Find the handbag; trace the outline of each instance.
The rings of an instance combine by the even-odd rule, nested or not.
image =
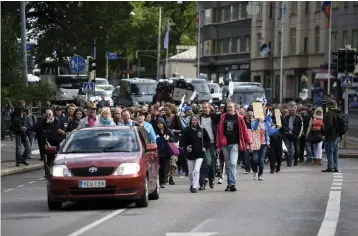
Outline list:
[[[322,141],[323,141],[321,134],[321,131],[319,130],[314,130],[316,131],[311,131],[308,135],[306,139],[307,142],[314,143],[318,143]]]
[[[178,147],[176,143],[171,142],[167,142],[168,148],[169,148],[169,152],[170,156],[179,156],[180,152]]]

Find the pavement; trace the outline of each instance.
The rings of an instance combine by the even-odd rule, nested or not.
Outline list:
[[[2,177],[1,190],[2,197],[1,205],[2,235],[11,236],[116,236],[120,235],[137,236],[232,236],[236,235],[251,236],[295,236],[318,235],[356,236],[358,231],[358,206],[356,202],[358,194],[358,159],[340,159],[341,173],[322,173],[321,169],[325,167],[326,161],[321,167],[305,164],[289,168],[283,165],[281,173],[270,175],[266,164],[264,174],[265,182],[254,181],[251,174],[245,175],[240,168],[238,175],[237,192],[224,192],[225,185],[216,184],[214,188],[195,194],[189,193],[189,185],[187,177],[181,176],[175,176],[176,185],[161,189],[160,200],[150,201],[149,208],[135,208],[130,202],[96,201],[73,203],[64,203],[62,211],[48,211],[46,197],[46,184],[41,170]]]

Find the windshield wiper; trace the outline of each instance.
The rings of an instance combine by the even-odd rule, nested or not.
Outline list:
[[[108,147],[101,150],[104,152],[130,152],[132,151],[126,150],[118,149],[117,150],[115,146],[111,146],[113,147]]]

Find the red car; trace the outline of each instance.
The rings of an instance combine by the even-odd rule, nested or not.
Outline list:
[[[155,200],[159,199],[159,178],[158,174],[159,164],[156,144],[150,143],[149,135],[143,127],[115,126],[109,127],[92,127],[75,130],[62,145],[50,170],[50,175],[47,179],[47,190],[48,208],[51,210],[56,210],[61,208],[63,202],[90,199],[113,199],[134,200],[137,207],[147,207],[149,198]]]

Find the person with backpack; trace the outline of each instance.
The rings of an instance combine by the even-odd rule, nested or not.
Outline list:
[[[324,121],[323,139],[325,140],[325,146],[327,158],[327,169],[321,171],[324,172],[339,172],[338,153],[339,150],[338,145],[342,136],[345,132],[345,123],[343,118],[341,118],[339,108],[338,110],[336,101],[329,99],[327,102],[328,113],[327,111]]]

